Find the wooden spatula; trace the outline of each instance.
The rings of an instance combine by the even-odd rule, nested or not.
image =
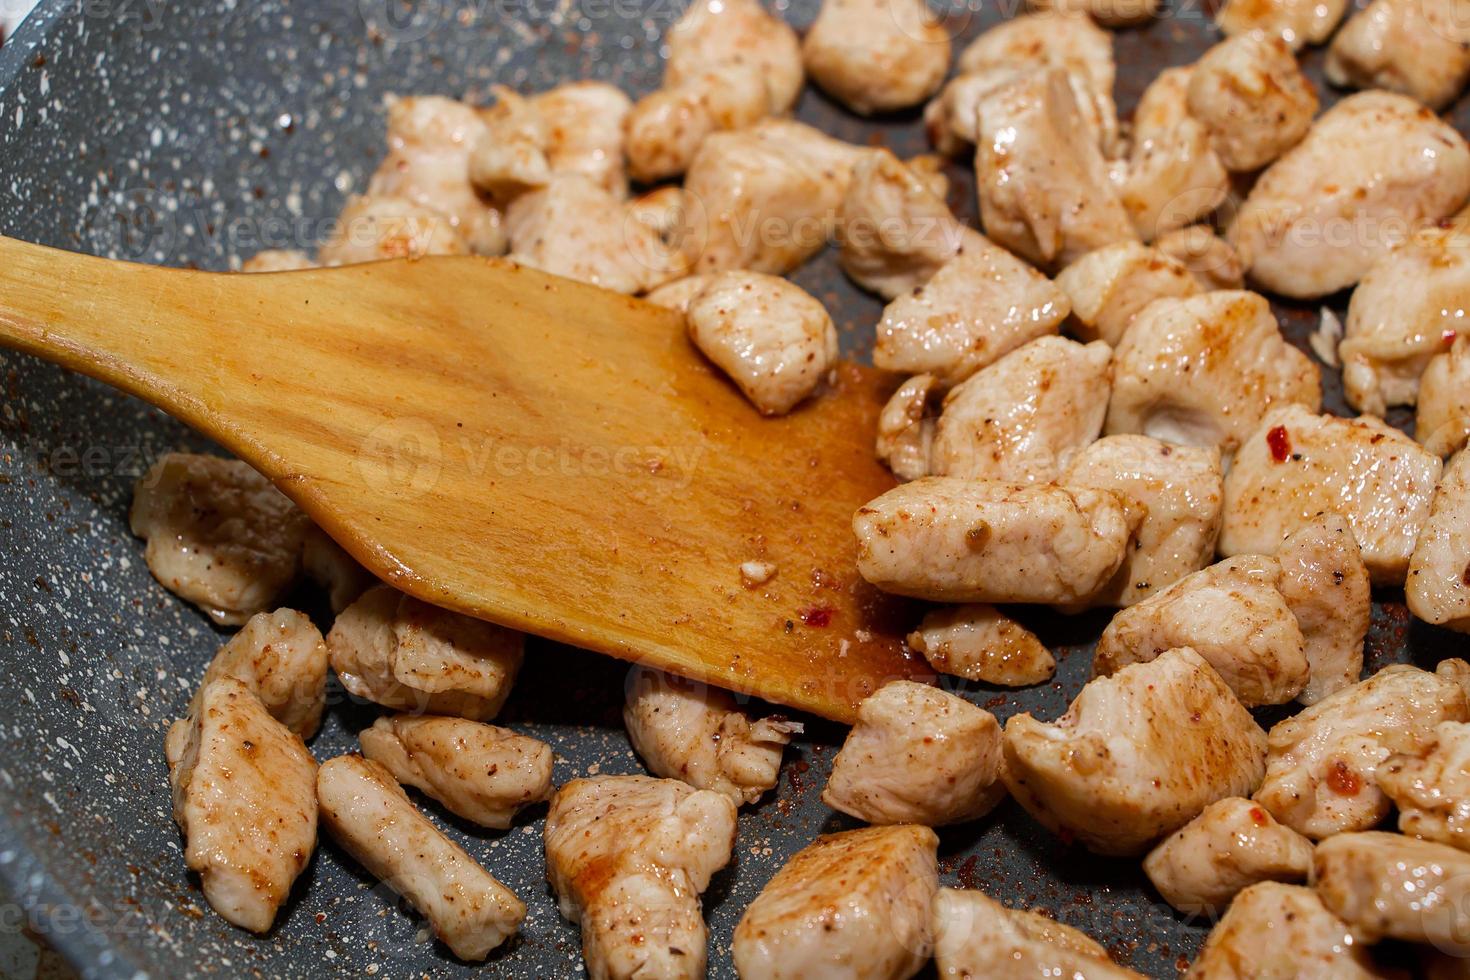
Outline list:
[[[844,364],[831,387],[786,418],[764,419],[691,347],[679,315],[641,301],[496,260],[444,258],[275,274],[222,274],[119,263],[0,238],[0,341],[99,379],[167,410],[258,468],[374,574],[423,601],[840,720],[887,679],[928,673],[901,645],[914,613],[859,579],[850,522],[855,509],[893,484],[871,450],[884,382],[872,372]],[[741,576],[746,561],[775,566],[774,578],[753,586]]]

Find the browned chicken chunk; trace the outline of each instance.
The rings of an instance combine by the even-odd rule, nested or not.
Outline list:
[[[1431,944],[1441,951],[1470,956],[1470,940],[1465,931],[1466,900],[1470,897],[1470,854],[1446,845],[1385,832],[1341,833],[1319,844],[1314,860],[1314,887],[1326,907],[1369,943],[1383,937]]]
[[[1430,513],[1421,530],[1410,561],[1405,591],[1409,609],[1420,619],[1464,633],[1470,633],[1470,451],[1462,450],[1446,466],[1433,496]]]
[[[1056,285],[1066,292],[1071,302],[1072,314],[1069,324],[1073,333],[1084,340],[1102,340],[1116,347],[1139,312],[1157,299],[1192,296],[1202,291],[1187,267],[1159,251],[1136,242],[1121,242],[1089,252],[1063,270],[1056,278]]]
[[[1470,38],[1460,5],[1454,0],[1375,0],[1351,18],[1333,39],[1325,65],[1326,76],[1336,86],[1385,89],[1406,94],[1437,110],[1454,101],[1470,78]]]
[[[1254,33],[1237,34],[1207,51],[1192,70],[1186,98],[1189,114],[1209,128],[1213,146],[1226,168],[1232,171],[1254,171],[1266,165],[1303,139],[1319,106],[1315,90],[1300,70],[1291,48],[1281,39]]]
[[[1377,784],[1399,811],[1398,825],[1401,832],[1412,837],[1448,844],[1463,850],[1470,850],[1470,724],[1457,721],[1445,721],[1436,726],[1431,740],[1411,752],[1389,756],[1376,769]]]
[[[1311,705],[1359,680],[1363,667],[1364,643],[1371,617],[1371,588],[1368,572],[1348,521],[1335,512],[1318,516],[1287,537],[1276,554],[1282,570],[1279,588],[1301,627],[1309,670],[1309,680],[1297,698],[1304,704]]]
[[[941,888],[934,899],[935,958],[939,976],[956,980],[1068,978],[1080,980],[1140,980],[1141,975],[1113,963],[1104,948],[1082,932],[1035,912],[1008,908],[978,891]]]
[[[906,642],[910,648],[922,654],[931,666],[940,672],[994,685],[1017,687],[1042,683],[1053,676],[1056,666],[1054,657],[1033,633],[992,606],[981,604],[969,604],[936,609],[925,615],[918,629],[908,635]]]
[[[239,632],[220,648],[207,668],[189,712],[194,715],[204,690],[213,681],[227,677],[241,682],[254,693],[272,716],[303,739],[311,738],[319,727],[324,708],[328,655],[321,634],[306,615],[289,609],[281,609],[271,613],[260,613],[252,617]]]
[[[1349,926],[1329,911],[1312,889],[1275,882],[1261,882],[1242,891],[1208,937],[1199,956],[1186,975],[1186,980],[1369,980],[1387,980],[1392,975],[1377,969],[1365,946]]]
[[[811,78],[821,88],[861,115],[892,111],[920,104],[940,87],[948,71],[951,51],[949,32],[943,23],[931,14],[925,0],[824,0],[817,18],[808,31],[802,43],[803,64]]]

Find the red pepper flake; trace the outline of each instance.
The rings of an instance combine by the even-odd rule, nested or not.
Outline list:
[[[1269,430],[1266,437],[1273,459],[1277,462],[1284,462],[1290,456],[1291,446],[1288,432],[1284,426],[1276,426]]]
[[[1263,809],[1259,807],[1254,807],[1248,812],[1252,822],[1259,826],[1263,827],[1267,825],[1268,821],[1267,815]]]
[[[802,610],[799,615],[802,622],[809,627],[818,628],[823,628],[830,625],[833,613],[832,607],[819,606]]]
[[[1348,768],[1344,762],[1338,761],[1333,764],[1327,778],[1328,786],[1338,795],[1350,797],[1357,795],[1361,788],[1361,782],[1357,774]]]
[[[1457,337],[1457,331],[1453,329],[1447,329],[1442,332],[1442,339],[1443,343],[1447,348],[1453,345]]]

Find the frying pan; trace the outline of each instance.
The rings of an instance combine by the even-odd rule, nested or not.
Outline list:
[[[255,939],[214,915],[184,868],[162,753],[164,728],[183,710],[222,633],[152,581],[125,521],[133,482],[162,452],[211,447],[162,414],[100,385],[27,358],[0,351],[0,890],[12,893],[0,929],[30,925],[89,977],[177,976],[468,975],[481,967],[455,961],[394,898],[325,840],[269,935]],[[383,97],[390,92],[479,96],[495,81],[531,91],[573,78],[604,78],[640,95],[658,83],[661,34],[681,13],[684,0],[439,0],[406,7],[393,0],[195,0],[83,0],[45,3],[0,50],[0,232],[46,244],[137,261],[221,268],[264,247],[309,245],[322,237],[346,194],[362,188],[383,150]],[[1180,918],[1151,892],[1136,860],[1101,859],[1064,844],[1008,802],[988,818],[941,833],[942,882],[982,889],[1012,905],[1037,906],[1100,939],[1121,962],[1152,976],[1173,976],[1195,953],[1210,923]],[[556,778],[643,771],[624,737],[619,714],[627,665],[535,640],[503,722],[553,745]],[[818,799],[843,730],[808,718],[807,734],[789,751],[778,790],[742,815],[734,865],[717,875],[706,896],[712,976],[733,977],[728,944],[741,912],[783,861],[817,834],[851,826]],[[531,908],[520,937],[492,956],[489,972],[514,978],[580,975],[579,931],[560,919],[545,882],[539,806],[504,833],[481,832],[423,801],[434,820],[520,895]],[[1071,617],[1021,612],[1060,660],[1055,682],[1018,692],[959,682],[950,686],[1004,719],[1021,710],[1054,719],[1082,687],[1106,612]],[[1192,61],[1218,37],[1198,0],[1183,0],[1146,29],[1117,33],[1120,109],[1126,114],[1159,69]],[[1411,621],[1397,592],[1376,601],[1367,655],[1370,670],[1403,659],[1429,666],[1456,649],[1454,636]],[[834,312],[847,354],[866,360],[880,304],[846,283],[829,249],[794,276]],[[886,144],[902,156],[926,150],[918,113],[863,123],[808,90],[796,115],[851,142]],[[321,760],[349,749],[376,712],[332,688],[327,723],[311,748]],[[1018,0],[978,6],[947,11],[959,44],[1013,12]],[[1289,337],[1303,349],[1317,309],[1278,306]],[[972,182],[965,166],[951,168],[958,211],[974,219]],[[817,0],[777,0],[777,9],[799,28],[816,16]],[[1335,372],[1327,372],[1327,405],[1345,414]],[[320,601],[306,591],[287,602],[321,617]],[[1326,102],[1318,51],[1306,60]],[[1285,711],[1258,713],[1268,726]]]

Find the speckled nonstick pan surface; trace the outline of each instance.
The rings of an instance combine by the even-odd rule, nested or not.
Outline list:
[[[520,935],[482,967],[459,963],[331,843],[323,843],[269,936],[255,939],[213,915],[183,865],[162,755],[163,729],[183,708],[222,634],[151,580],[125,519],[133,481],[159,453],[207,444],[162,414],[102,386],[17,355],[0,352],[0,877],[30,920],[88,976],[465,975],[480,969],[516,978],[580,975],[579,933],[559,917],[544,878],[540,806],[505,833],[480,832],[426,803],[435,820],[527,901],[531,911]],[[46,4],[0,51],[0,232],[46,244],[141,261],[226,268],[232,255],[313,242],[349,192],[362,187],[382,151],[382,96],[393,91],[475,95],[495,81],[530,90],[581,77],[605,78],[641,94],[659,78],[659,36],[681,11],[682,0],[436,0],[409,14],[390,0],[101,1]],[[1207,925],[1184,922],[1152,894],[1135,860],[1100,859],[1060,842],[1008,802],[987,819],[942,832],[942,881],[985,890],[1011,904],[1036,905],[1100,938],[1122,962],[1153,976],[1173,976],[1197,950]],[[640,773],[619,721],[625,664],[536,642],[504,720],[556,748],[556,782],[591,773]],[[785,859],[819,832],[850,826],[818,799],[841,729],[813,722],[787,760],[778,792],[742,814],[736,857],[706,894],[712,976],[731,977],[729,938],[742,910]],[[967,685],[962,692],[1003,719],[1023,709],[1053,719],[1082,686],[1106,612],[1068,618],[1044,610],[1024,617],[1059,654],[1055,682],[1021,692]],[[1206,12],[1189,1],[1145,30],[1118,33],[1119,103],[1125,114],[1160,68],[1192,61],[1215,37]],[[1368,644],[1369,668],[1400,659],[1432,665],[1465,641],[1410,621],[1398,594],[1381,595]],[[795,277],[832,309],[850,354],[865,360],[879,304],[844,281],[829,250]],[[878,123],[856,121],[810,90],[797,116],[857,143],[885,143],[904,155],[925,149],[916,113]],[[314,752],[320,759],[350,749],[373,713],[337,691]],[[1008,13],[988,6],[951,17],[962,41]],[[1316,309],[1280,309],[1292,340],[1303,346]],[[955,168],[957,209],[974,215],[968,168]],[[801,28],[815,16],[816,0],[798,0],[782,13]],[[1335,375],[1329,377],[1328,405],[1344,411]],[[291,602],[323,612],[306,593]],[[1320,51],[1307,59],[1319,81]]]

